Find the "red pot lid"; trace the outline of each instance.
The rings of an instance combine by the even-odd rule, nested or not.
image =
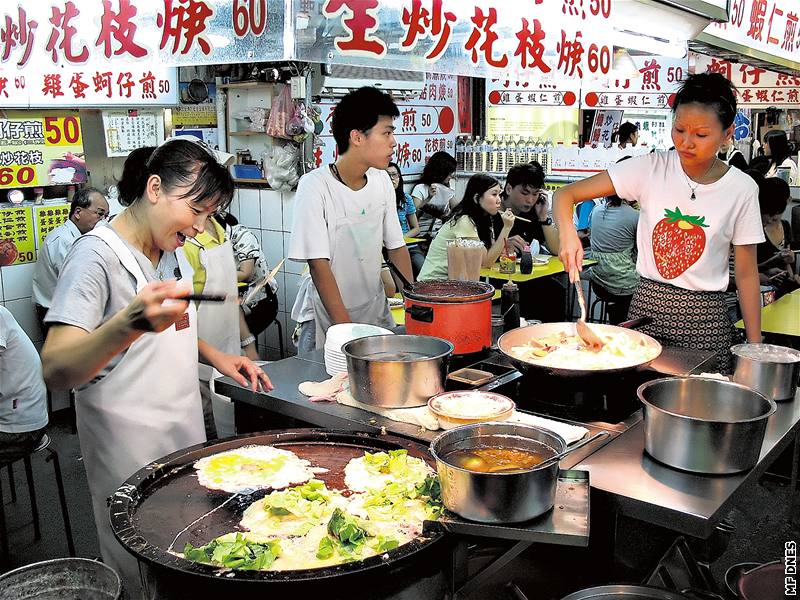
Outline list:
[[[444,280],[431,280],[414,283],[411,290],[403,292],[408,299],[426,302],[450,303],[473,302],[487,299],[492,297],[495,291],[493,286],[487,283],[474,281]]]

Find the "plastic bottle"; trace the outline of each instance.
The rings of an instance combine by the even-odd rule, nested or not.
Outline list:
[[[506,172],[512,167],[517,164],[524,161],[519,160],[519,147],[522,143],[521,139],[518,141],[514,141],[513,137],[510,136],[507,144],[506,155]]]
[[[465,141],[464,148],[464,172],[474,172],[474,144],[472,136],[467,136]]]
[[[489,156],[490,144],[488,139],[484,136],[479,142],[478,160],[476,162],[476,166],[475,171],[483,173],[487,172],[489,167]]]
[[[456,140],[456,154],[457,170],[460,172],[464,172],[465,168],[465,141],[464,136],[458,136]]]
[[[531,250],[530,245],[525,245],[521,255],[520,262],[520,274],[530,274],[533,269],[533,263]]]
[[[490,143],[489,152],[489,164],[486,170],[490,172],[494,172],[497,170],[499,161],[499,142],[497,137],[493,137]]]

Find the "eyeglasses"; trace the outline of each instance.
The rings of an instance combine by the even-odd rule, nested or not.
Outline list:
[[[98,219],[104,220],[109,216],[109,212],[105,210],[96,208],[95,209],[87,208],[83,210],[86,210],[94,213],[100,218]]]

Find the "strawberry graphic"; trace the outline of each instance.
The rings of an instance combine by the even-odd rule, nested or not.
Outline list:
[[[683,215],[677,206],[674,211],[666,209],[664,218],[655,225],[652,234],[652,244],[655,263],[659,274],[667,280],[675,279],[700,259],[706,245],[706,236],[703,228],[709,226],[704,223],[706,217]]]

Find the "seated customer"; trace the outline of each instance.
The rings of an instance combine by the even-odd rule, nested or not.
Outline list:
[[[7,309],[0,305],[0,465],[10,462],[29,453],[36,448],[45,432],[48,421],[46,391],[43,379],[41,362],[35,346]]]
[[[404,183],[402,174],[398,165],[390,161],[387,171],[392,181],[395,192],[398,217],[404,237],[415,237],[420,234],[421,229],[417,217],[415,203],[411,196],[404,191]],[[407,246],[411,260],[413,273],[416,277],[421,269],[425,259],[425,254],[418,242]]]
[[[590,271],[591,283],[598,296],[607,301],[609,319],[612,324],[617,324],[625,320],[632,297],[639,280],[636,270],[636,235],[639,213],[625,201],[616,195],[607,196],[605,204],[594,208],[591,242],[592,256],[598,263]]]
[[[789,248],[792,237],[789,223],[781,218],[790,196],[790,186],[780,178],[768,177],[758,182],[759,186],[759,202],[763,227],[766,240],[757,245],[757,258],[760,283],[764,285],[771,285],[776,288],[777,296],[784,295],[800,287],[800,275],[794,273],[794,252]]]
[[[448,279],[448,242],[457,238],[468,239],[480,239],[487,249],[482,262],[483,267],[490,267],[499,258],[514,223],[514,216],[510,209],[502,213],[502,226],[498,231],[492,218],[499,213],[501,202],[500,198],[501,188],[500,183],[493,177],[482,174],[476,174],[471,177],[467,184],[462,201],[453,210],[449,219],[442,227],[432,242],[422,269],[418,278],[420,281],[440,279]]]
[[[529,221],[515,220],[509,239],[509,245],[521,253],[526,245],[530,245],[532,253],[536,254],[541,251],[557,255],[559,250],[558,233],[548,213],[549,209],[547,194],[544,190],[544,171],[538,162],[534,162],[515,165],[509,170],[502,196],[502,210],[510,209],[515,216],[522,216]]]

